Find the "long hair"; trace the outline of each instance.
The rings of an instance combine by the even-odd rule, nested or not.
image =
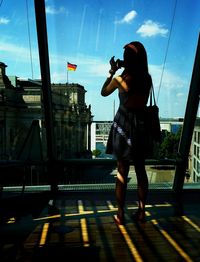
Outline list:
[[[148,90],[146,89],[150,89],[152,82],[150,74],[149,76],[148,67],[147,54],[143,44],[137,41],[134,41],[124,46],[124,70],[121,75],[124,80],[125,81],[126,81],[130,89],[134,89],[136,92],[139,91],[144,92]]]

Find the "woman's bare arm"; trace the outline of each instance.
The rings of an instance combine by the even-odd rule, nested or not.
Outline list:
[[[118,88],[118,84],[116,80],[113,77],[117,70],[120,68],[118,64],[118,60],[116,61],[114,60],[114,56],[112,57],[111,58],[109,62],[111,66],[111,68],[109,72],[109,75],[103,85],[101,91],[101,95],[103,96],[107,96],[109,95]]]
[[[114,75],[110,74],[104,83],[101,90],[101,95],[103,96],[107,96],[109,95],[118,88],[117,81],[116,81],[114,77],[114,79],[112,78],[113,76]]]

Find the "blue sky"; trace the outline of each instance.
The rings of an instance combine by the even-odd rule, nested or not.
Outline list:
[[[105,80],[109,69],[109,60],[114,54],[116,58],[123,58],[123,46],[127,43],[134,40],[141,41],[147,49],[149,67],[149,71],[152,76],[161,117],[184,117],[185,109],[200,28],[200,0],[116,0],[78,0],[74,1],[52,0],[46,0],[46,11],[49,47],[51,80],[55,83],[67,83],[67,73],[66,66],[67,62],[77,64],[77,70],[68,73],[68,81],[72,83],[78,83],[84,86],[86,90],[86,102],[88,106],[90,103],[94,120],[113,120],[114,103],[116,112],[118,105],[118,96],[117,92],[107,97],[102,97],[100,93],[101,87]],[[0,0],[0,61],[7,64],[7,75],[15,75],[21,78],[40,78],[37,39],[33,0]],[[173,20],[174,10],[175,15]]]

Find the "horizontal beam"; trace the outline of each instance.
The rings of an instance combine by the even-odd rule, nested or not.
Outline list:
[[[117,161],[114,159],[101,159],[99,158],[93,159],[75,158],[73,159],[59,160],[55,161],[56,166],[57,165],[64,166],[79,165],[83,166],[84,165],[88,166],[89,165],[93,166],[112,165],[116,165]],[[31,161],[11,160],[0,160],[0,168],[3,167],[18,167],[37,166],[45,166],[49,163],[46,161]],[[177,161],[174,159],[158,159],[160,160],[152,159],[147,159],[145,163],[147,165],[176,165]],[[131,166],[135,163],[131,162]]]

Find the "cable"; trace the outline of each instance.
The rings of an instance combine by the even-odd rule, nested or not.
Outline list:
[[[28,4],[27,0],[26,1],[26,8],[27,18],[28,32],[29,43],[30,57],[31,66],[32,80],[33,78],[33,70],[32,55],[31,40],[30,35],[30,30],[29,19],[29,15]]]
[[[157,103],[158,101],[159,95],[161,87],[163,76],[165,68],[166,61],[168,53],[170,40],[171,39],[171,35],[174,22],[174,21],[176,10],[177,3],[178,1],[176,0],[175,2],[173,14],[170,28],[168,41],[167,44],[165,55],[162,69],[160,81],[158,93],[157,98]]]

